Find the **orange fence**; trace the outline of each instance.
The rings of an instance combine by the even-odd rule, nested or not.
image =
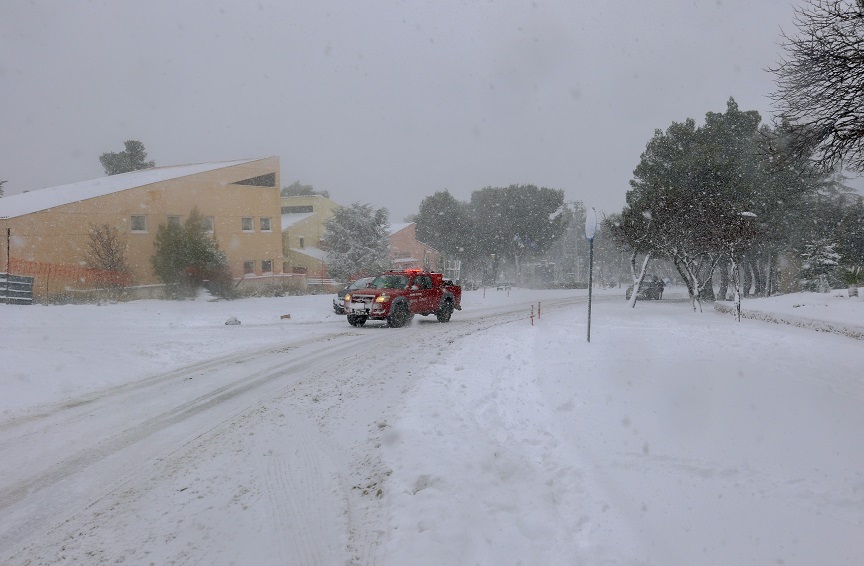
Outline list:
[[[67,287],[79,289],[89,289],[109,287],[127,286],[132,284],[131,274],[114,271],[89,268],[81,266],[28,261],[10,258],[9,265],[9,272],[18,275],[27,275],[35,277],[34,292],[43,295],[65,291]]]

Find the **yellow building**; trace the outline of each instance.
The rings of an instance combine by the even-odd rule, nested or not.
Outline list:
[[[327,267],[327,253],[322,244],[325,231],[324,224],[341,205],[321,195],[281,197],[281,213],[284,263],[283,268],[284,273],[302,274],[306,276],[306,282],[310,285],[322,285],[329,288],[340,284],[329,278]],[[416,223],[391,224],[388,230],[392,266],[396,269],[418,268],[436,270],[440,269],[440,253],[432,247],[416,240]]]
[[[106,224],[119,229],[126,246],[132,285],[144,285],[158,283],[151,267],[156,232],[160,224],[183,221],[194,207],[198,209],[221,249],[226,253],[232,273],[238,278],[246,274],[280,274],[283,263],[279,191],[280,173],[278,157],[153,168],[0,198],[0,235],[5,240],[0,253],[0,272],[6,268],[14,274],[35,276],[34,294],[38,296],[62,292],[70,286],[89,287],[97,277],[86,265],[91,226]]]
[[[324,224],[340,205],[326,197],[321,195],[295,196],[281,197],[281,219],[284,262],[283,269],[284,273],[305,274],[309,284],[316,283],[327,285],[329,281],[326,264],[326,251],[321,247],[325,231]]]

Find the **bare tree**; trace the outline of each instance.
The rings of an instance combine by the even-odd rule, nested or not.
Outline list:
[[[107,283],[114,285],[121,285],[129,271],[127,260],[127,241],[124,233],[118,228],[105,224],[91,225],[87,244],[86,261],[89,267],[110,272]]]
[[[790,132],[793,152],[796,156],[811,157],[823,169],[832,169],[840,165],[859,172],[864,171],[864,42],[864,0],[808,0],[804,6],[796,9],[795,24],[798,34],[793,36],[783,33],[783,45],[787,53],[775,67],[768,69],[776,75],[777,90],[771,95],[781,111],[777,124]]]

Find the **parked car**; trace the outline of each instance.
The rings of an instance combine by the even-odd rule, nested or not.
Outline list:
[[[637,296],[637,300],[658,300],[662,299],[663,291],[665,287],[664,281],[655,275],[646,275],[641,284]],[[627,289],[625,295],[628,300],[631,298],[633,290],[633,285],[630,285]]]
[[[339,291],[333,301],[333,308],[336,314],[345,314],[344,301],[345,295],[353,291],[365,288],[373,281],[374,277],[366,277],[355,280]]]

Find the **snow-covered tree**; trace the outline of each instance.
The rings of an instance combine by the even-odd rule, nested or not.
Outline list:
[[[461,247],[464,251],[472,242],[472,227],[468,205],[457,200],[446,190],[437,192],[431,196],[424,198],[415,217],[417,238],[421,241],[430,245],[448,256],[457,256]]]
[[[320,195],[329,198],[329,192],[325,190],[318,191],[311,185],[307,185],[301,184],[299,180],[297,180],[290,185],[283,187],[280,192],[280,196],[284,197],[293,196],[297,196]]]
[[[0,180],[0,197],[2,197],[4,193],[3,188],[3,186],[6,182],[6,180]]]
[[[840,263],[841,257],[835,250],[836,244],[827,239],[822,239],[805,244],[801,257],[803,261],[800,274],[801,287],[807,291],[829,292],[831,288],[837,284],[836,277],[837,268]]]
[[[110,152],[103,153],[99,159],[107,175],[114,175],[144,169],[155,167],[155,161],[146,161],[147,154],[143,143],[136,140],[128,140],[124,142],[126,150],[118,153]]]
[[[389,213],[386,208],[374,209],[371,205],[355,203],[349,206],[337,208],[324,225],[326,231],[323,238],[323,245],[328,252],[327,265],[329,275],[336,280],[347,281],[355,276],[373,275],[389,268],[390,264],[389,254],[390,248],[388,231],[389,221]]]

